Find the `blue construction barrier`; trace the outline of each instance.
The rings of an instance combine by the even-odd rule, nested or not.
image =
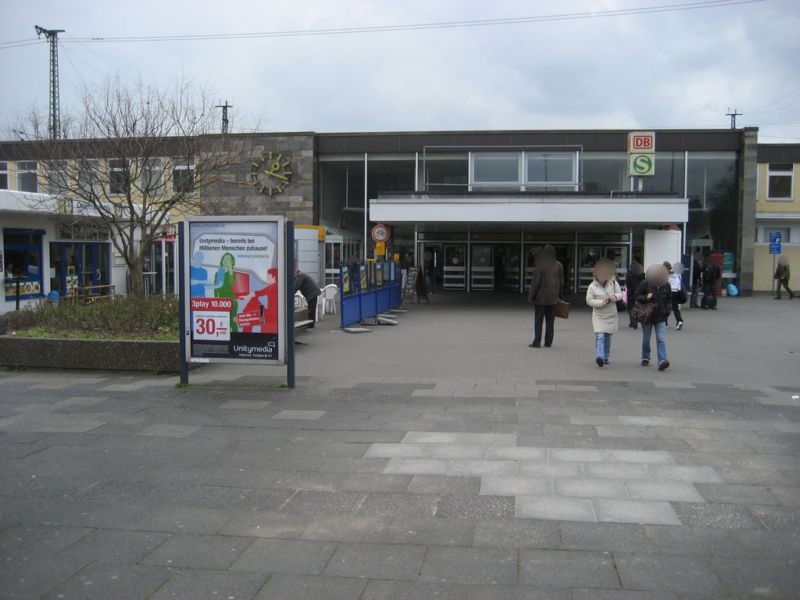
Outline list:
[[[365,319],[372,318],[389,310],[399,307],[402,301],[401,274],[399,262],[371,262],[367,265],[359,265],[341,266],[340,271],[340,306],[341,326],[346,327],[359,323]]]

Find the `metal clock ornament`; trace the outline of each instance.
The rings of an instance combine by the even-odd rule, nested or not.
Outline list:
[[[281,152],[267,152],[269,153],[262,152],[257,159],[251,163],[250,184],[260,192],[267,194],[271,197],[275,194],[283,192],[289,186],[293,174],[289,167],[291,161],[284,158]]]

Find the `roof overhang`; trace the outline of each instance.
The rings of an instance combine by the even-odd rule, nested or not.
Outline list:
[[[369,219],[374,222],[389,223],[422,223],[475,222],[498,223],[514,222],[529,223],[597,223],[620,224],[669,224],[684,223],[688,221],[688,199],[678,197],[609,198],[587,197],[535,197],[471,196],[438,198],[415,194],[404,197],[400,196],[370,200]]]

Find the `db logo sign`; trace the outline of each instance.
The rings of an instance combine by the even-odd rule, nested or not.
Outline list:
[[[655,132],[631,132],[628,136],[628,153],[655,153]]]

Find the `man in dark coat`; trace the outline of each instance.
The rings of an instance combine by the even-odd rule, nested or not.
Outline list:
[[[309,327],[314,327],[314,323],[316,319],[316,310],[318,297],[321,295],[321,290],[314,280],[308,274],[298,271],[295,277],[295,292],[300,291],[307,301],[308,307],[308,320],[313,321]]]
[[[528,296],[528,301],[533,303],[535,308],[535,326],[534,339],[530,346],[538,349],[541,345],[543,321],[545,325],[545,347],[550,347],[553,343],[554,329],[555,305],[559,302],[563,284],[563,267],[556,259],[555,250],[551,245],[547,245],[535,255],[534,260],[535,267]]]
[[[629,316],[629,328],[638,329],[638,323],[633,317],[631,313],[635,302],[635,296],[637,288],[645,278],[644,270],[641,264],[634,259],[630,265],[626,275],[625,286],[626,284],[626,305]]]

